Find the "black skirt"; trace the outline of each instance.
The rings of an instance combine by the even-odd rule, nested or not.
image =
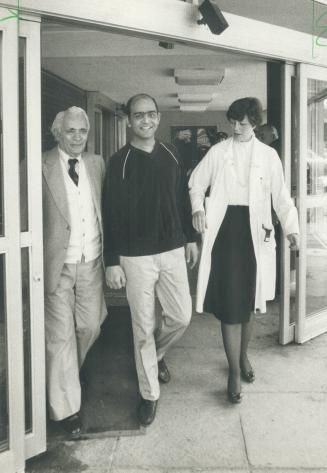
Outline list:
[[[250,315],[254,308],[256,285],[256,263],[250,227],[249,206],[228,206],[226,213],[213,246],[211,258],[211,269],[204,304],[204,312],[211,312],[222,322],[228,324],[243,323],[249,321]]]

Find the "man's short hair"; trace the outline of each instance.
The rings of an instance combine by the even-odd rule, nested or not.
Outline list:
[[[69,114],[74,115],[80,115],[84,116],[85,119],[87,124],[87,129],[89,132],[90,126],[89,119],[84,109],[80,108],[81,107],[72,106],[65,110],[58,113],[55,118],[51,127],[51,132],[57,142],[62,129],[62,126],[65,116]]]
[[[123,106],[123,110],[125,114],[129,117],[130,117],[131,112],[131,108],[134,103],[141,99],[148,99],[152,100],[155,106],[157,112],[159,111],[157,102],[156,101],[153,97],[148,94],[144,93],[139,93],[129,98],[126,104],[126,105]]]

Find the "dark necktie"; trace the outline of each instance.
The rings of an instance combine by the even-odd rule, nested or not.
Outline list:
[[[75,184],[77,187],[78,185],[78,183],[79,177],[75,169],[75,166],[78,161],[78,159],[68,159],[69,167],[68,173],[71,178]]]

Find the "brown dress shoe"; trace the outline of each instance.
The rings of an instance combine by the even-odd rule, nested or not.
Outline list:
[[[169,371],[165,362],[163,358],[159,361],[158,362],[158,378],[160,382],[164,383],[168,383],[170,380],[171,379]]]
[[[150,425],[153,421],[155,417],[157,405],[157,401],[153,401],[144,399],[142,397],[138,410],[138,418],[141,424],[141,425],[146,426]]]
[[[66,418],[61,421],[61,424],[64,430],[69,434],[70,438],[74,440],[80,438],[81,434],[82,425],[79,411],[78,413],[72,415]]]

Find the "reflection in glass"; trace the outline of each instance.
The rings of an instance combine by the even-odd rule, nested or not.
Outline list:
[[[4,224],[4,196],[3,181],[4,183],[3,176],[3,145],[2,126],[0,129],[0,236],[3,236],[5,231]],[[2,34],[0,31],[0,119],[2,124],[2,72],[1,68],[2,62]]]
[[[8,449],[9,443],[9,422],[8,399],[8,368],[7,345],[6,309],[5,300],[5,257],[2,253],[0,256],[0,451]]]
[[[25,391],[25,429],[26,433],[32,431],[32,389],[31,366],[31,330],[30,307],[30,293],[29,270],[29,248],[23,248],[21,251],[22,277],[22,293],[23,315],[23,329],[24,351],[24,369]]]
[[[307,223],[306,229],[307,235],[307,259],[306,292],[307,315],[311,315],[327,307],[327,184],[327,95],[327,81],[308,79],[307,114],[308,118],[307,137],[308,148],[307,153]]]
[[[101,154],[101,113],[96,111],[95,114],[95,142],[94,144],[95,154]]]
[[[28,231],[28,192],[27,169],[27,143],[26,120],[26,42],[25,38],[19,38],[19,146],[20,168],[20,196],[21,232]]]
[[[291,171],[290,175],[291,179],[290,186],[292,199],[296,197],[298,192],[298,178],[297,180],[298,164],[297,140],[296,115],[297,112],[296,107],[296,96],[295,77],[291,77],[291,82]],[[296,255],[294,252],[290,252],[290,289],[289,312],[290,310],[289,319],[291,325],[296,322],[296,316],[297,277],[296,270]]]
[[[290,307],[290,324],[291,324],[295,323],[296,319],[296,294],[297,288],[296,267],[296,257],[295,252],[292,251],[290,254]]]

